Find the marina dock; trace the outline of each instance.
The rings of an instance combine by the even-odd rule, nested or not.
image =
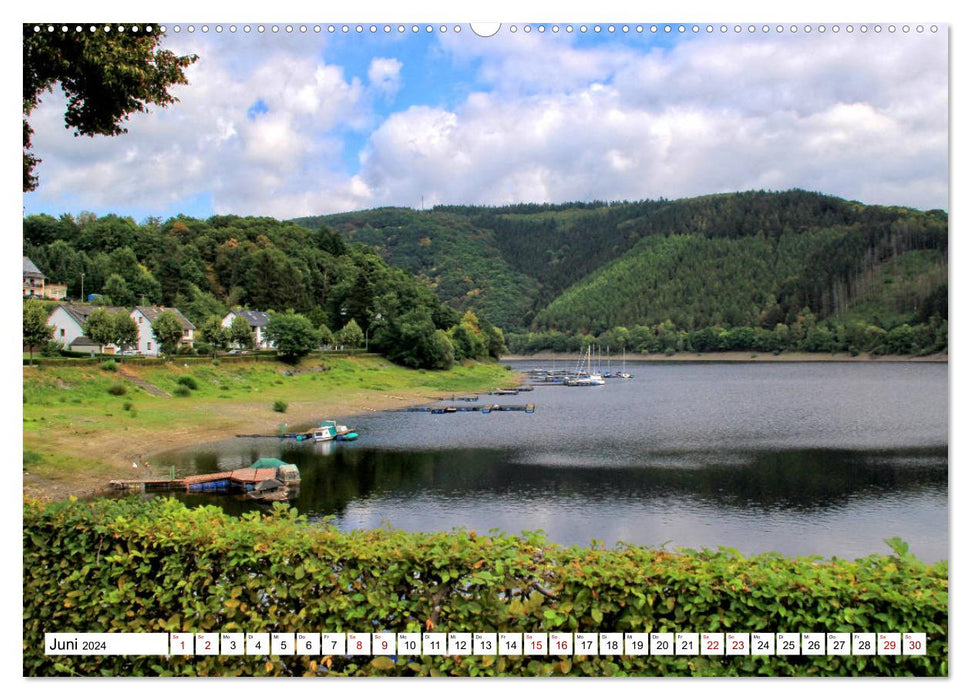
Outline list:
[[[248,484],[254,486],[263,480],[276,478],[276,468],[258,469],[249,468],[243,469],[206,474],[195,475],[173,479],[156,478],[123,480],[113,480],[108,483],[113,489],[134,491],[171,490],[184,490],[188,492],[194,492],[232,490],[234,485],[244,492]]]
[[[517,411],[531,414],[535,412],[535,404],[530,403],[526,404],[474,404],[442,406],[411,406],[395,410],[402,412],[419,412],[437,414],[478,412],[487,414],[496,411],[502,412],[509,411]]]
[[[258,485],[269,480],[277,480],[286,485],[297,486],[300,481],[299,471],[297,467],[272,458],[266,458],[256,461],[252,467],[214,473],[190,475],[185,477],[128,479],[111,480],[108,485],[115,490],[141,492],[171,490],[182,490],[192,493],[214,492],[229,493],[248,493],[254,491]]]

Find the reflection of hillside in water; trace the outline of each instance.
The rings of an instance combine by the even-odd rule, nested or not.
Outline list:
[[[483,496],[504,499],[571,498],[597,502],[609,511],[611,501],[642,501],[646,505],[662,499],[687,499],[725,509],[751,509],[813,511],[841,507],[853,501],[921,493],[947,494],[947,448],[882,451],[806,450],[735,453],[663,453],[647,457],[643,467],[553,466],[537,465],[533,454],[525,465],[519,461],[519,453],[473,449],[407,452],[344,448],[330,444],[283,449],[278,454],[284,460],[300,466],[302,482],[299,497],[292,502],[300,511],[317,516],[340,515],[354,501],[380,495],[404,498],[422,493],[452,499]],[[255,447],[229,459],[219,452],[196,452],[191,457],[191,466],[182,470],[201,473],[246,466],[265,454]],[[256,506],[244,502],[238,505],[225,501],[226,511],[241,512]]]
[[[296,450],[284,453],[284,460],[300,462],[303,478],[300,497],[294,504],[302,511],[323,515],[341,514],[349,502],[378,495],[392,495],[398,499],[417,494],[434,494],[446,498],[460,498],[464,495],[507,499],[574,498],[600,502],[608,510],[611,500],[636,500],[648,503],[659,499],[684,498],[726,509],[791,509],[809,511],[839,507],[851,501],[915,493],[947,493],[946,450],[898,451],[884,453],[833,451],[760,452],[728,456],[732,464],[716,464],[717,455],[702,454],[705,466],[617,468],[571,466],[567,468],[524,466],[515,461],[515,454],[477,450],[455,450],[414,453],[393,453],[364,450],[340,451],[328,457]],[[679,455],[680,462],[691,461],[687,455]]]
[[[407,531],[437,531],[466,526],[482,531],[495,527],[510,532],[544,529],[555,543],[588,543],[591,538],[649,544],[670,541],[680,546],[733,546],[743,551],[856,556],[884,549],[883,539],[900,535],[928,562],[948,556],[948,387],[946,366],[890,363],[797,363],[766,365],[637,365],[635,380],[594,388],[537,387],[528,400],[536,403],[537,413],[430,415],[426,413],[378,412],[346,419],[362,436],[347,444],[302,444],[274,439],[228,440],[159,456],[155,464],[175,464],[180,475],[247,467],[259,457],[279,457],[300,467],[303,485],[293,505],[313,521],[330,516],[344,529],[379,527],[384,520]],[[212,502],[234,513],[266,506],[221,497],[181,496],[190,503]]]

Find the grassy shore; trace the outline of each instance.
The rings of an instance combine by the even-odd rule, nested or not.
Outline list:
[[[431,400],[438,396],[484,390],[515,383],[517,376],[499,365],[470,363],[445,371],[407,370],[380,358],[369,356],[303,360],[297,367],[274,362],[199,364],[120,365],[112,372],[99,364],[70,367],[43,366],[23,367],[24,495],[45,499],[56,499],[102,491],[110,478],[132,478],[131,464],[168,449],[250,433],[272,433],[282,421],[294,426],[326,418],[341,419],[357,414]],[[137,384],[142,381],[166,395],[155,395]],[[286,402],[286,412],[274,411],[275,402]]]

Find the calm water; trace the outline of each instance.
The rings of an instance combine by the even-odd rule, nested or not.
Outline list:
[[[774,550],[785,554],[853,557],[890,552],[883,539],[898,535],[926,562],[948,558],[948,370],[945,364],[889,363],[711,364],[628,363],[633,380],[611,380],[603,387],[538,387],[532,393],[486,399],[498,403],[536,403],[536,413],[446,414],[387,412],[343,419],[362,436],[354,443],[306,445],[272,439],[234,439],[163,455],[155,463],[174,464],[182,475],[248,466],[258,457],[275,456],[300,466],[303,485],[294,505],[313,519],[333,516],[342,529],[379,527],[384,523],[414,532],[461,528],[510,531],[543,530],[552,542],[588,544],[593,540],[691,548],[729,546],[748,554]],[[235,513],[258,505],[224,496],[183,496],[188,503],[214,502]],[[513,363],[518,370],[536,363]]]

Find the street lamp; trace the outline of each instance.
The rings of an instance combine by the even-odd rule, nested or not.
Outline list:
[[[84,281],[85,273],[81,272],[83,273],[80,273],[81,281],[81,301],[83,304],[84,300]]]

